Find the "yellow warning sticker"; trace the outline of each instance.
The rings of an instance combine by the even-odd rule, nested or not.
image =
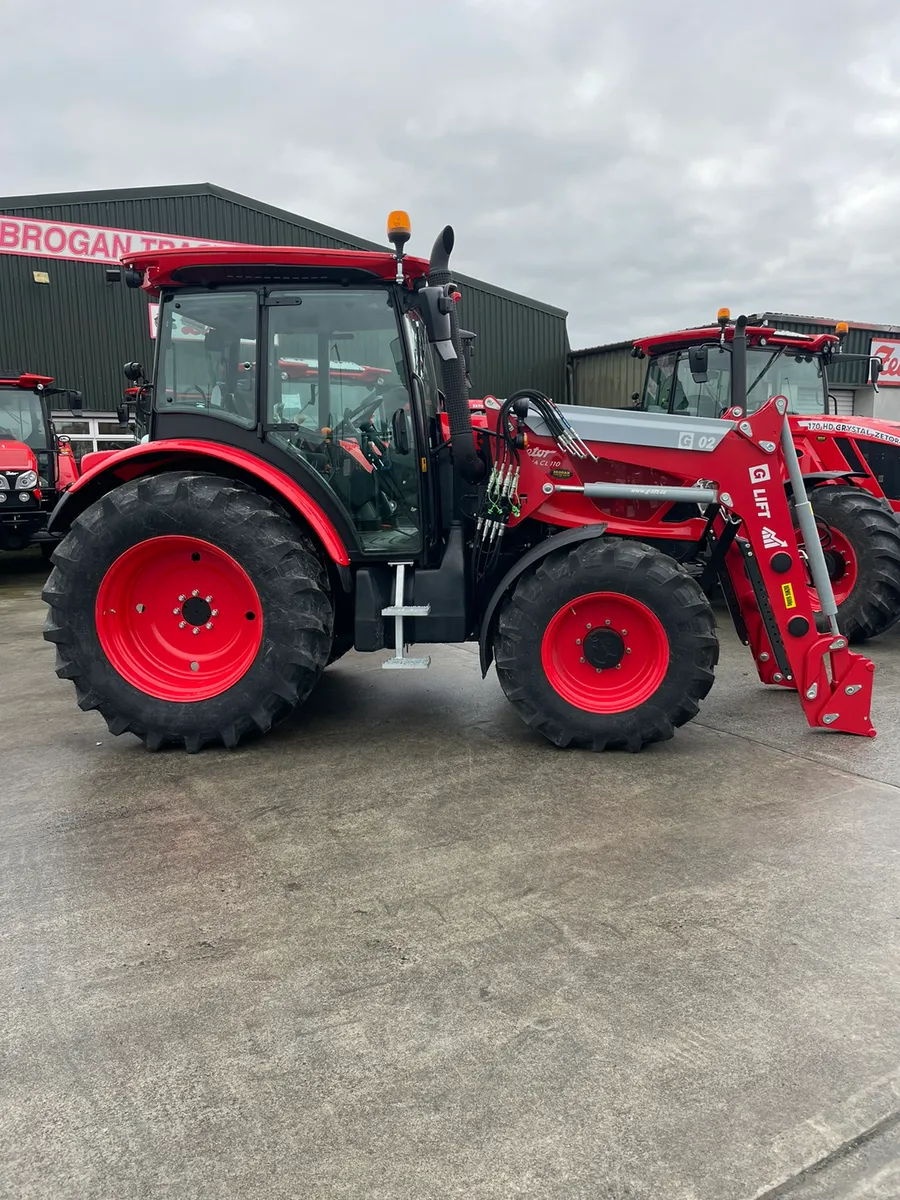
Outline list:
[[[792,609],[796,607],[796,601],[792,585],[789,583],[784,583],[782,586],[782,590],[785,606],[788,609]]]

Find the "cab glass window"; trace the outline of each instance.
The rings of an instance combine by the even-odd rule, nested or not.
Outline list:
[[[160,310],[160,371],[155,397],[158,411],[198,412],[249,428],[256,427],[256,350],[258,302],[256,292],[214,292],[167,297]]]

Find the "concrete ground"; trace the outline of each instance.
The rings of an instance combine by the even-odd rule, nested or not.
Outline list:
[[[5,558],[0,575],[0,1196],[24,1200],[87,1200],[514,1197],[614,1200],[869,1200],[900,1196],[900,633],[870,647],[878,664],[875,742],[808,731],[794,697],[759,687],[748,655],[726,634],[720,677],[700,716],[671,742],[636,756],[560,752],[532,736],[504,700],[493,675],[482,683],[472,648],[438,648],[429,673],[382,673],[371,658],[351,655],[328,671],[308,708],[264,742],[236,753],[148,754],[130,737],[112,739],[96,714],[81,714],[42,637],[41,560]]]

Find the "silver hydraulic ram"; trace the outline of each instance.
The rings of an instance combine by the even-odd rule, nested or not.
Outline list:
[[[543,491],[547,494],[558,492],[583,494],[587,497],[599,499],[628,499],[642,501],[671,502],[685,502],[706,505],[718,503],[718,492],[715,488],[698,486],[677,487],[645,486],[604,482],[586,484],[582,486],[544,484]]]
[[[830,631],[834,634],[841,634],[837,618],[837,606],[812,508],[808,498],[786,412],[787,402],[783,397],[776,400],[776,405],[784,414],[781,437],[787,469],[793,492],[795,509],[802,534],[811,578],[818,595],[821,610],[828,620]]]

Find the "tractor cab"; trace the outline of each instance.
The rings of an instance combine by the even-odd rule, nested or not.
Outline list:
[[[0,549],[15,550],[25,548],[31,541],[44,541],[47,537],[44,529],[49,514],[60,492],[72,484],[77,476],[77,467],[67,439],[56,437],[51,418],[49,396],[64,395],[70,398],[73,414],[81,413],[81,393],[53,386],[53,378],[35,374],[0,370]]]
[[[432,439],[439,403],[439,389],[427,322],[427,261],[405,257],[399,263],[393,254],[343,253],[328,256],[317,250],[291,250],[290,260],[259,267],[261,251],[239,251],[247,266],[235,265],[221,281],[221,253],[209,255],[207,265],[196,252],[137,255],[130,260],[131,270],[149,279],[160,302],[156,366],[152,386],[138,364],[128,364],[137,436],[153,442],[170,438],[211,438],[260,455],[274,467],[302,479],[357,554],[368,559],[398,552],[436,557],[436,486],[422,453]],[[266,257],[287,259],[286,251],[268,251]]]
[[[746,361],[743,387],[733,379],[734,326],[728,309],[721,309],[718,325],[636,339],[632,355],[650,360],[637,406],[651,412],[722,418],[733,406],[742,408],[745,416],[758,410],[771,396],[786,396],[790,416],[817,416],[829,413],[827,367],[834,361],[860,361],[870,356],[842,354],[841,341],[847,330],[846,323],[838,323],[834,334],[809,335],[753,323],[751,317],[746,328]],[[870,358],[873,379],[877,380],[882,361]]]

